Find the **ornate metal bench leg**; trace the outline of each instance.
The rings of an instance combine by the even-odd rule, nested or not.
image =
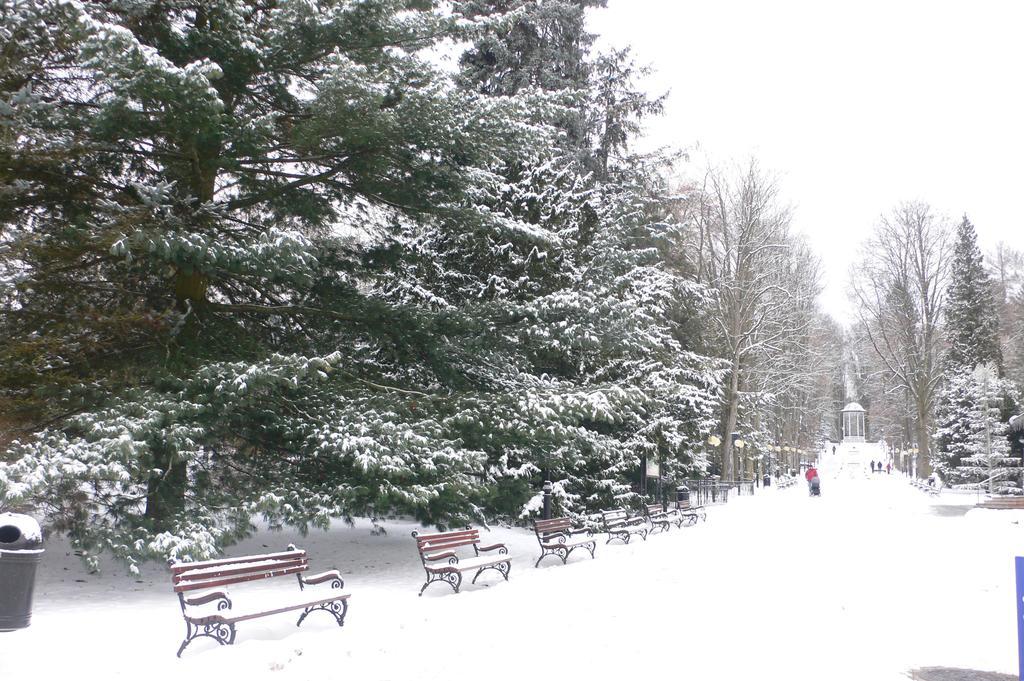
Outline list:
[[[339,626],[343,626],[344,617],[347,612],[347,600],[339,600],[310,606],[304,609],[297,622],[296,626],[300,626],[308,614],[316,610],[322,610],[331,614],[335,619]]]
[[[234,623],[218,623],[208,624],[200,626],[187,621],[187,637],[180,646],[177,655],[179,658],[184,650],[191,642],[200,637],[209,637],[214,639],[221,645],[229,645],[233,643],[237,634]]]
[[[455,593],[458,593],[462,580],[462,576],[460,572],[454,572],[432,573],[428,573],[428,579],[421,588],[418,596],[422,596],[422,594],[429,584],[436,582],[445,582],[454,589]]]
[[[476,580],[483,571],[491,569],[497,570],[504,578],[507,582],[510,569],[510,562],[506,561],[503,562],[482,567],[477,571],[472,581],[475,585]]]
[[[584,545],[589,551],[593,559],[595,556],[596,542],[590,542]]]
[[[186,636],[180,646],[177,652],[177,657],[181,657],[182,652],[195,637],[192,624],[186,620]]]
[[[563,565],[565,562],[565,558],[561,554],[564,549],[556,548],[557,549],[544,548],[542,554],[535,564],[535,567],[539,567],[540,562],[547,556],[552,556],[557,557],[562,559]],[[488,568],[482,568],[483,570]],[[475,577],[474,580],[475,583]]]

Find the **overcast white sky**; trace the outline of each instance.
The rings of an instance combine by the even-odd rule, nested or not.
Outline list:
[[[656,68],[647,88],[652,92],[671,91],[665,117],[648,125],[649,141],[684,148],[698,147],[720,164],[756,156],[764,167],[778,174],[783,195],[795,206],[795,227],[807,234],[822,258],[827,277],[822,303],[837,318],[846,321],[846,281],[860,243],[880,215],[902,199],[921,199],[954,219],[966,212],[977,228],[983,251],[1002,240],[1024,251],[1024,1],[908,1],[904,0],[844,2],[780,0],[609,0],[607,9],[591,11],[590,30],[600,34],[599,47],[632,45],[637,61]]]

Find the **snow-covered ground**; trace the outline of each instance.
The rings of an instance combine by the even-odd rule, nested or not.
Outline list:
[[[1012,557],[1024,548],[1020,512],[972,509],[959,498],[924,496],[896,475],[853,475],[825,458],[821,498],[808,498],[803,484],[781,491],[772,488],[709,510],[708,522],[624,546],[599,544],[595,561],[578,550],[566,567],[550,557],[539,570],[532,567],[538,553],[532,532],[496,528],[484,537],[509,544],[513,565],[509,583],[492,571],[457,596],[441,583],[416,596],[423,578],[409,523],[388,522],[386,536],[371,536],[368,522],[300,537],[290,533],[263,532],[228,551],[230,556],[281,549],[291,541],[309,550],[314,571],[338,566],[352,595],[348,620],[341,630],[327,614],[313,613],[299,630],[292,613],[239,624],[237,645],[223,648],[203,638],[174,658],[185,629],[164,568],[147,565],[139,579],[112,565],[101,575],[89,575],[59,539],[50,538],[38,582],[32,627],[0,636],[0,679],[347,679],[568,678],[815,679],[906,679],[909,670],[927,666],[963,667],[1012,673],[1017,669]],[[251,588],[296,590],[295,582],[283,577]],[[243,600],[244,586],[235,589],[236,603]]]

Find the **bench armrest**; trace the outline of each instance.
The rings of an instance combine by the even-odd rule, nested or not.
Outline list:
[[[445,559],[454,559],[456,563],[458,559],[457,553],[452,552],[446,552],[438,554],[423,554],[424,561],[435,561]]]
[[[506,546],[502,543],[492,544],[494,545],[482,546],[476,546],[478,552],[485,552],[495,550],[497,550],[501,553],[507,553],[508,551]]]
[[[344,588],[344,583],[339,570],[334,569],[308,576],[300,576],[300,579],[304,585],[316,585],[330,581],[336,581],[337,585],[332,584],[332,588]]]
[[[219,604],[217,609],[230,609],[232,604],[228,594],[226,591],[215,590],[198,594],[194,596],[182,599],[186,605],[193,606],[197,606],[220,600],[224,602],[223,606]]]

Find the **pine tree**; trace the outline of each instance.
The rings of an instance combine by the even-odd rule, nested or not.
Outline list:
[[[105,549],[132,562],[155,557],[208,557],[250,531],[253,517],[306,530],[342,518],[399,514],[440,526],[521,515],[544,475],[557,481],[571,512],[632,498],[640,452],[657,453],[667,469],[700,470],[719,380],[718,367],[699,352],[706,291],[671,265],[663,164],[658,158],[625,156],[637,106],[629,69],[611,70],[599,89],[584,58],[590,40],[582,32],[582,8],[601,3],[456,3],[388,1],[255,4],[224,0],[193,6],[30,1],[5,22],[17,59],[0,61],[0,176],[10,188],[0,206],[1,401],[27,434],[12,445],[0,474],[0,497],[6,506],[38,509],[90,554]],[[532,71],[520,86],[481,87],[479,63],[457,76],[439,71],[423,53],[447,38],[522,50],[498,81],[517,84],[517,68]],[[588,164],[600,135],[595,121],[619,121],[600,184]],[[526,19],[558,31],[524,43],[508,27]],[[552,79],[537,71],[560,45]]]
[[[946,419],[940,434],[947,447],[948,461],[958,463],[938,469],[949,484],[964,486],[981,485],[983,491],[1021,494],[1018,459],[1010,457],[1007,422],[1001,413],[1001,396],[1007,393],[1009,386],[999,378],[994,365],[980,365],[974,372],[955,372],[948,377],[948,384],[942,395],[950,401],[941,413]]]
[[[999,338],[999,323],[993,293],[993,281],[984,266],[974,227],[965,215],[957,229],[946,311],[946,332],[949,347],[945,358],[944,386],[939,396],[936,417],[938,432],[938,450],[933,460],[934,468],[951,484],[964,484],[976,482],[992,473],[985,470],[991,464],[1003,464],[1002,446],[1007,442],[1000,428],[997,408],[993,419],[992,403],[1005,388],[999,377],[1002,360]],[[978,382],[978,372],[993,373],[990,381]]]
[[[593,37],[585,33],[582,8],[589,2],[515,3],[477,3],[482,8],[518,11],[515,28],[472,47],[463,58],[462,83],[481,92],[505,95],[536,87],[571,105],[555,121],[565,134],[544,162],[526,170],[510,163],[505,173],[508,189],[498,201],[505,211],[535,225],[534,233],[553,235],[539,244],[511,238],[501,248],[527,262],[533,257],[535,274],[541,262],[554,277],[531,277],[532,295],[501,296],[517,303],[510,314],[521,319],[520,342],[530,361],[529,374],[535,383],[525,400],[546,415],[529,447],[505,448],[492,454],[491,473],[502,504],[513,514],[522,504],[525,490],[537,492],[544,477],[553,480],[564,511],[586,511],[635,498],[641,456],[657,458],[668,475],[703,470],[707,463],[700,445],[709,429],[719,377],[713,362],[699,353],[699,322],[707,307],[707,294],[670,265],[670,249],[679,226],[668,224],[667,190],[659,174],[668,166],[658,156],[629,156],[625,153],[642,117],[660,111],[660,100],[650,101],[632,83],[638,71],[625,52],[585,59]],[[515,282],[494,277],[491,285],[516,292]],[[536,495],[523,511],[537,510],[540,497]],[[550,36],[542,49],[531,37]],[[502,430],[488,424],[490,434]]]
[[[457,423],[474,389],[494,391],[516,374],[512,342],[491,342],[502,310],[448,307],[417,289],[417,239],[442,222],[476,230],[516,229],[521,222],[494,211],[485,198],[502,192],[498,162],[530,165],[557,134],[544,120],[549,105],[530,96],[491,98],[456,87],[423,53],[444,39],[470,40],[494,28],[487,18],[472,21],[432,2],[286,2],[263,5],[226,0],[192,5],[32,2],[4,5],[5,57],[0,63],[0,155],[3,289],[0,400],[25,433],[6,456],[13,463],[0,471],[0,496],[8,506],[35,506],[86,550],[107,548],[126,558],[208,555],[249,530],[252,514],[303,527],[326,524],[331,517],[404,513],[434,524],[481,518],[483,453],[460,439]]]
[[[994,289],[992,278],[985,267],[982,254],[978,247],[975,228],[965,215],[956,231],[956,236],[946,310],[946,332],[949,346],[945,360],[948,367],[974,367],[980,364],[994,363],[1001,367],[1002,359],[999,341],[998,317],[993,293]]]

